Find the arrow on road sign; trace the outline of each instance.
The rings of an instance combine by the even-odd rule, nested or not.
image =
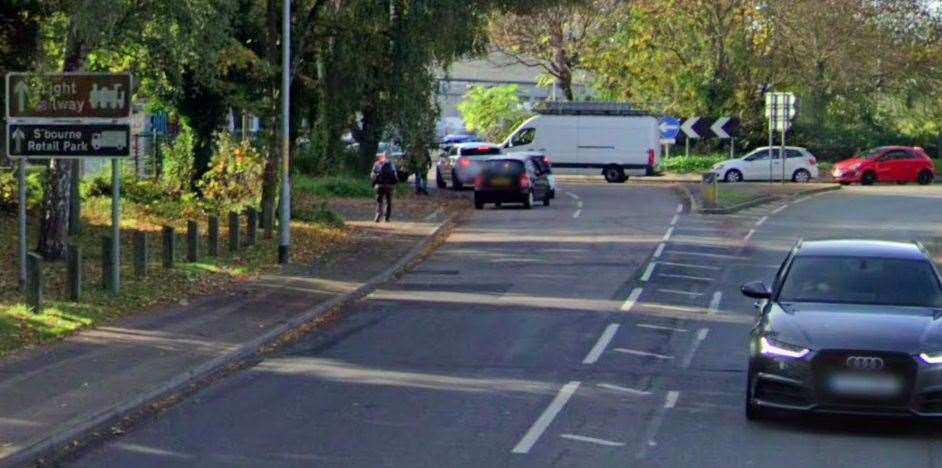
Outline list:
[[[25,112],[27,101],[27,97],[29,89],[27,84],[23,81],[19,81],[14,89],[14,93],[16,94],[18,103],[18,108],[20,113]]]
[[[712,137],[710,129],[712,124],[712,119],[700,117],[692,126],[693,131],[699,136],[694,138],[701,138],[706,139]]]
[[[25,133],[19,128],[11,135],[14,140],[14,153],[18,154],[22,153],[22,142],[25,138]]]
[[[701,119],[698,117],[693,117],[685,121],[681,127],[681,131],[689,138],[699,139],[700,135],[693,129],[694,125]]]
[[[660,119],[658,126],[661,140],[674,140],[679,132],[680,130],[680,121],[673,117],[665,117]]]
[[[716,137],[722,139],[727,139],[731,136],[725,131],[724,127],[731,119],[727,117],[721,117],[714,122],[710,129]]]

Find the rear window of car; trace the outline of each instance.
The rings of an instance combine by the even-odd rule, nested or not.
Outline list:
[[[489,147],[483,146],[481,147],[465,147],[460,149],[461,155],[468,155],[472,156],[477,155],[496,155],[501,153],[500,147]]]
[[[483,174],[488,177],[519,177],[524,173],[525,169],[522,161],[516,160],[494,160],[486,161],[483,166]]]
[[[928,261],[920,260],[880,258],[862,258],[811,256],[799,256],[794,259],[778,295],[778,302],[809,302],[938,307],[942,307],[942,291],[934,270]]]

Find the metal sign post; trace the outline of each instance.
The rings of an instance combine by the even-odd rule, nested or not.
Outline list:
[[[290,145],[289,137],[290,131],[289,123],[290,117],[289,109],[290,103],[290,31],[291,1],[283,1],[282,41],[282,130],[282,169],[281,206],[279,224],[279,247],[278,255],[279,263],[284,264],[289,261],[290,243],[290,210],[291,197],[289,165]]]
[[[27,161],[24,159],[19,161],[18,168],[18,203],[19,243],[20,289],[25,293],[27,289],[27,253],[28,249],[27,244],[27,190],[26,171]]]
[[[120,260],[121,256],[120,251],[121,199],[120,201],[121,181],[120,174],[121,160],[116,158],[112,160],[112,244],[111,292],[116,295],[120,292]]]

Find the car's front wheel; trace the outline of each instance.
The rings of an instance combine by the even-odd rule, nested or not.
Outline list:
[[[740,170],[735,169],[731,169],[725,173],[724,181],[728,183],[732,183],[741,182],[743,179],[743,175]]]
[[[920,185],[928,185],[932,183],[933,179],[933,174],[929,171],[923,171],[918,174],[917,181]]]
[[[863,174],[861,181],[861,185],[873,185],[877,182],[877,178],[876,173],[871,171]]]

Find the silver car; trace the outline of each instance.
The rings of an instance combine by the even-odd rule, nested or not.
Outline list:
[[[475,177],[480,173],[479,162],[491,156],[502,154],[502,149],[500,145],[490,143],[470,142],[453,145],[446,153],[441,156],[436,166],[436,183],[439,188],[444,188],[450,185],[452,189],[457,190],[473,186]]]

